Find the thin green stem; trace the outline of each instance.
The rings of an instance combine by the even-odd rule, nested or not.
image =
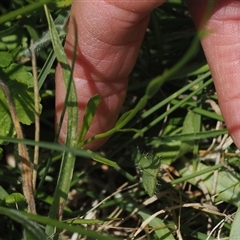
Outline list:
[[[53,1],[47,0],[40,0],[42,1],[35,2],[21,8],[19,8],[4,15],[0,17],[0,24],[4,23],[15,18],[19,16],[24,15],[30,12],[32,12],[36,10],[45,4],[52,2]]]

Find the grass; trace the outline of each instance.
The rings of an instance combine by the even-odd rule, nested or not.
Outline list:
[[[54,127],[54,73],[57,59],[62,62],[66,61],[61,46],[65,34],[61,27],[67,19],[69,8],[54,4],[48,5],[48,10],[38,3],[29,3],[23,0],[12,0],[12,3],[0,4],[0,79],[9,89],[25,136],[23,140],[16,137],[4,94],[0,95],[1,103],[0,116],[2,128],[0,132],[0,201],[0,239],[78,239],[108,239],[230,239],[239,236],[238,225],[238,211],[234,220],[239,202],[239,157],[238,150],[229,137],[219,110],[217,98],[209,69],[199,42],[200,33],[196,32],[186,7],[181,1],[170,1],[154,11],[141,48],[136,65],[130,76],[129,88],[120,118],[115,127],[106,133],[94,137],[97,138],[113,134],[109,141],[97,152],[87,151],[81,148],[82,141],[93,116],[89,113],[98,105],[98,96],[94,97],[90,103],[86,115],[86,123],[78,140],[70,135],[77,131],[69,131],[68,143],[64,146],[57,145]],[[29,159],[33,160],[35,145],[40,147],[38,160],[35,199],[37,214],[28,213],[21,182],[25,178],[17,159],[18,144],[24,144],[28,147]],[[29,47],[32,38],[37,61],[38,86],[41,102],[40,129],[40,142],[34,141],[35,137],[34,98]],[[29,101],[29,108],[24,108],[24,103],[15,97],[16,93],[11,91],[17,88],[21,97]],[[69,99],[74,102],[76,98],[72,83],[69,87]],[[72,65],[65,70],[65,79],[72,79]],[[69,129],[76,129],[77,125],[73,116],[73,122],[69,122]],[[76,114],[74,108],[66,108],[69,114]]]

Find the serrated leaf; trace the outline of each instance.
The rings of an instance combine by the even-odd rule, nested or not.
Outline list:
[[[9,90],[12,98],[14,102],[17,114],[19,121],[23,123],[24,124],[30,125],[35,120],[34,111],[35,113],[34,102],[34,96],[33,89],[24,84],[17,81],[11,81],[8,85]],[[13,133],[12,127],[11,118],[9,114],[9,110],[8,106],[9,106],[2,91],[0,93],[0,99],[1,103],[0,108],[0,114],[3,118],[1,120],[4,125],[1,125],[2,129],[0,131],[1,131],[6,133],[2,136],[12,136],[12,131]]]
[[[140,171],[142,175],[142,178],[143,186],[145,190],[149,195],[150,197],[154,195],[156,191],[157,181],[157,176],[160,170],[160,163],[161,165],[160,157],[159,157],[155,155],[144,155],[139,152],[136,154],[135,163],[135,164]]]
[[[25,124],[29,125],[34,122],[35,118],[34,95],[33,90],[32,88],[28,88],[26,85],[21,83],[17,81],[13,81],[11,85],[11,91],[13,98],[14,96],[14,101],[19,121]]]
[[[11,65],[3,70],[11,80],[16,80],[27,85],[29,87],[33,87],[33,77],[31,73],[29,72],[28,71],[26,67],[18,64],[12,63]]]
[[[12,61],[12,55],[8,52],[0,52],[0,67],[5,67],[9,66],[9,65]]]
[[[34,91],[32,87],[33,85],[33,78],[31,73],[27,71],[25,67],[15,64],[11,64],[10,66],[4,69],[0,73],[0,78],[8,88],[10,92],[11,97],[14,102],[18,118],[21,123],[29,125],[35,121]],[[0,134],[3,136],[9,136],[9,137],[13,136],[14,131],[9,110],[9,105],[2,91],[0,89],[0,103],[1,101],[0,110],[0,117],[1,127]],[[41,110],[41,104],[40,107]]]

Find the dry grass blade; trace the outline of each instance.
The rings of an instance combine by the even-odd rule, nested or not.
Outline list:
[[[153,214],[144,221],[142,223],[138,230],[135,232],[134,237],[135,237],[143,230],[144,230],[147,225],[156,217],[161,214],[174,209],[189,208],[193,208],[203,212],[214,214],[214,215],[223,217],[228,220],[233,221],[233,219],[229,216],[223,213],[219,212],[217,208],[214,206],[206,204],[192,203],[187,203],[183,204],[170,207],[165,208],[158,211]]]

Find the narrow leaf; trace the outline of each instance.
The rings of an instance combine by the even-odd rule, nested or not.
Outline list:
[[[0,207],[0,214],[5,215],[14,220],[18,222],[23,226],[25,230],[31,234],[31,236],[34,236],[34,240],[47,240],[47,238],[45,234],[38,225],[30,220],[26,217],[19,211]]]
[[[234,220],[232,224],[230,235],[229,239],[232,240],[239,239],[240,233],[240,227],[239,229],[240,223],[240,207],[238,207],[238,209],[235,215]]]
[[[75,23],[75,40],[73,52],[72,66],[70,67],[60,39],[54,23],[52,18],[48,10],[45,4],[45,10],[48,22],[52,42],[57,59],[62,67],[62,74],[65,85],[66,91],[66,96],[64,106],[62,113],[60,125],[58,131],[58,135],[66,108],[67,110],[67,131],[66,144],[67,146],[76,147],[77,140],[78,122],[78,107],[76,91],[75,86],[73,79],[73,70],[76,57],[77,35],[77,29]],[[76,158],[74,154],[64,152],[62,159],[61,167],[59,172],[56,190],[55,190],[53,203],[50,210],[49,217],[54,218],[58,215],[57,219],[61,219],[64,205],[65,205],[67,196],[69,191],[72,178],[72,174],[74,167]],[[56,231],[53,227],[48,225],[46,229],[47,235],[51,235]],[[55,239],[59,238],[57,234],[54,238]]]
[[[195,124],[197,116],[198,115],[191,111],[189,111],[186,116],[184,121],[183,126],[182,134],[184,134],[195,133],[197,129],[195,129]],[[193,140],[191,141],[183,141],[181,144],[178,155],[175,157],[177,158],[190,151],[193,149],[194,142]]]
[[[77,145],[78,147],[82,147],[83,145],[84,139],[90,127],[94,117],[97,110],[97,108],[101,101],[101,99],[100,95],[97,94],[90,99],[89,100],[85,109],[84,114],[83,121],[80,133],[78,139]]]
[[[91,229],[86,229],[81,226],[73,226],[69,224],[59,221],[52,219],[48,217],[31,214],[30,214],[23,212],[22,214],[32,221],[35,221],[39,223],[50,225],[55,227],[55,226],[59,229],[64,229],[70,232],[75,232],[80,234],[86,237],[90,237],[87,239],[111,240],[120,240],[120,238],[109,236],[103,235],[94,231],[90,230]],[[42,238],[45,239],[47,238]]]

